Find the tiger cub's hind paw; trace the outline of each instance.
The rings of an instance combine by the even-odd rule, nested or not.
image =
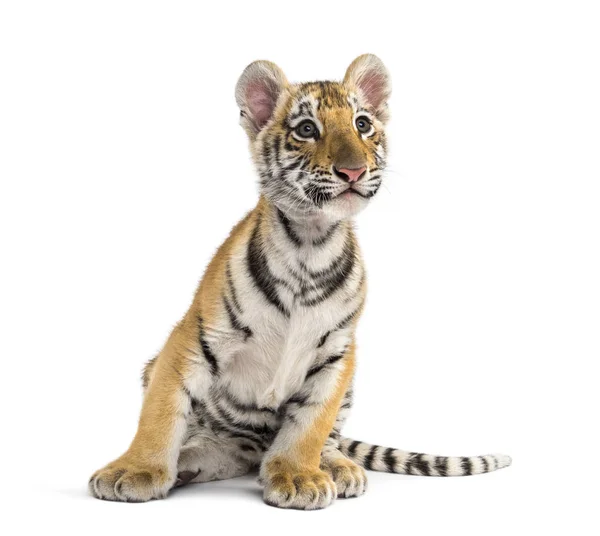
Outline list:
[[[355,463],[343,455],[331,457],[323,456],[321,463],[321,468],[329,474],[335,483],[337,490],[337,498],[346,498],[357,497],[363,494],[367,488],[367,478],[366,471]]]

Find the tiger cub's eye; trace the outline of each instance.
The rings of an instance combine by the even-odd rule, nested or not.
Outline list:
[[[309,120],[305,120],[300,123],[295,129],[295,133],[299,136],[306,139],[310,138],[314,138],[318,137],[318,130],[316,126],[313,122]]]
[[[356,127],[359,132],[364,134],[368,133],[371,129],[371,123],[369,119],[367,117],[363,116],[359,116],[355,121],[355,123]]]

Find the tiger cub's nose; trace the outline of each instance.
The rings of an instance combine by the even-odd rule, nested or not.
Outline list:
[[[338,168],[334,167],[334,171],[335,171],[337,176],[338,176],[344,180],[349,183],[358,181],[366,171],[366,166],[361,166],[363,167],[353,169],[347,168]]]

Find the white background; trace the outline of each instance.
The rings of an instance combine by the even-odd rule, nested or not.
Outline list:
[[[7,533],[118,534],[205,533],[324,534],[328,530],[390,534],[598,534],[598,359],[600,355],[600,20],[597,3],[572,1],[430,2],[183,2],[77,1],[33,2],[14,0],[0,3],[0,332],[2,437],[1,524],[14,524]],[[257,200],[256,183],[232,93],[244,65],[258,58],[276,61],[293,81],[341,78],[352,59],[363,52],[377,53],[389,67],[394,84],[389,131],[391,162],[384,189],[357,222],[369,273],[370,295],[360,328],[356,406],[345,431],[350,437],[417,451],[461,455],[503,452],[513,456],[513,467],[487,476],[450,479],[371,474],[368,494],[319,512],[281,511],[264,505],[253,477],[192,487],[173,493],[167,500],[138,505],[100,502],[85,494],[89,474],[123,452],[133,434],[141,401],[140,370],[187,308],[204,267],[231,227]]]

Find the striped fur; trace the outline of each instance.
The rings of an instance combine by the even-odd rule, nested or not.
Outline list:
[[[440,456],[411,452],[374,445],[346,438],[342,438],[339,445],[341,452],[356,463],[368,470],[401,474],[424,476],[467,476],[486,473],[509,466],[511,462],[510,457],[501,454],[466,457],[456,457]]]
[[[143,374],[144,398],[137,434],[124,455],[95,473],[89,481],[90,492],[101,500],[142,501],[164,497],[173,486],[238,476],[258,468],[266,503],[283,508],[314,509],[326,507],[337,497],[360,496],[366,489],[365,469],[416,474],[448,476],[483,473],[509,465],[507,456],[464,458],[436,457],[373,446],[341,438],[341,430],[352,403],[352,383],[356,359],[355,330],[366,296],[366,275],[352,220],[377,192],[382,182],[386,156],[385,127],[389,86],[386,70],[378,59],[370,55],[358,57],[349,68],[343,82],[323,82],[291,85],[276,65],[257,61],[244,71],[235,93],[260,179],[260,198],[257,205],[233,230],[209,264],[189,310],[174,329],[161,352],[146,365]]]

